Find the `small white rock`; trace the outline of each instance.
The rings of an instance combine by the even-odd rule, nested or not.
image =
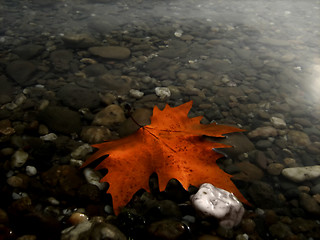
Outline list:
[[[93,149],[90,145],[86,143],[87,144],[84,144],[80,146],[71,153],[71,157],[75,159],[83,159],[85,156],[93,151]]]
[[[130,89],[129,93],[131,97],[133,97],[137,99],[139,99],[143,97],[144,95],[144,93],[138,90],[132,89]]]
[[[29,155],[27,154],[29,153],[27,153],[22,150],[18,150],[12,155],[11,160],[11,167],[14,168],[19,168],[23,166],[27,160]]]
[[[43,136],[40,136],[40,140],[41,139],[45,141],[53,141],[57,139],[58,138],[56,134],[52,133],[50,133]]]
[[[219,224],[223,227],[229,229],[239,224],[243,216],[244,212],[244,208],[241,202],[231,193],[219,188],[217,188],[211,184],[207,183],[203,183],[200,187],[198,191],[195,195],[191,195],[190,199],[192,204],[195,208],[201,215],[205,217],[209,217],[213,216],[220,220]]]
[[[171,94],[170,89],[166,87],[156,87],[155,90],[156,95],[162,100],[169,98],[170,98]]]
[[[314,166],[298,167],[286,168],[282,170],[282,175],[294,182],[302,182],[307,180],[311,180],[320,177],[320,165],[316,165]]]
[[[28,165],[27,167],[26,165],[26,174],[29,176],[33,176],[37,174],[37,169],[33,166]]]
[[[55,205],[59,205],[60,203],[57,199],[53,197],[50,197],[47,199],[50,204]]]
[[[271,117],[270,120],[272,124],[275,128],[286,128],[286,123],[283,119],[276,117]]]
[[[88,183],[92,184],[96,186],[101,190],[105,189],[107,185],[106,184],[105,182],[100,182],[101,177],[102,177],[99,172],[92,170],[94,169],[87,168],[85,169],[84,170],[84,175]]]

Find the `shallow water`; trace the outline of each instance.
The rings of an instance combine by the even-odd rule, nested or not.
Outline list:
[[[5,198],[1,201],[2,208],[9,216],[17,216],[10,209],[13,201],[27,195],[33,196],[29,186],[7,184],[7,178],[25,173],[27,165],[35,166],[39,171],[32,178],[36,179],[55,165],[74,165],[84,160],[85,155],[72,160],[70,155],[80,144],[100,142],[105,139],[114,139],[130,133],[122,124],[124,119],[113,120],[98,132],[94,127],[91,133],[83,130],[99,124],[94,122],[95,115],[105,107],[112,104],[121,106],[120,111],[128,118],[127,105],[133,110],[140,108],[152,109],[155,104],[162,107],[167,103],[174,107],[193,99],[193,107],[189,116],[204,115],[203,123],[215,122],[235,125],[248,131],[240,137],[229,138],[236,150],[227,153],[227,158],[221,161],[221,166],[225,171],[238,176],[240,189],[255,206],[252,212],[258,209],[272,209],[281,217],[288,216],[293,222],[296,217],[315,220],[320,217],[320,179],[316,177],[297,183],[282,175],[281,169],[302,166],[315,166],[320,164],[320,33],[320,1],[248,1],[191,0],[181,1],[123,1],[84,0],[72,1],[10,1],[0,0],[0,93],[1,145],[3,160],[1,164],[1,187]],[[18,148],[29,154],[28,162],[21,167],[13,167],[12,156]],[[65,199],[66,204],[56,207],[53,216],[61,220],[64,208],[87,208]],[[267,183],[272,199],[252,193],[262,183]],[[14,229],[18,236],[30,233],[6,220],[3,228]],[[50,143],[36,141],[50,132],[63,141]],[[41,212],[49,205],[32,196],[33,204]],[[285,239],[271,230],[258,232],[260,237],[272,236],[276,238]],[[315,239],[319,231],[318,226],[303,234]],[[104,52],[105,48],[91,49],[98,46],[114,46],[121,47]],[[302,234],[290,226],[293,234],[303,240]],[[36,159],[46,157],[46,163],[41,163]],[[59,199],[61,195],[52,193],[47,194]],[[45,110],[48,105],[57,108]],[[161,93],[155,91],[157,87],[161,89]],[[193,236],[196,240],[198,235],[193,232]],[[263,132],[260,128],[269,126]],[[199,235],[208,233],[202,230]],[[99,204],[106,205],[108,201]]]

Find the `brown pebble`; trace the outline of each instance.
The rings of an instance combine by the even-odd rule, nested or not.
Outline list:
[[[73,213],[70,217],[69,220],[68,220],[70,224],[75,225],[77,225],[82,222],[87,221],[88,221],[88,216],[85,215],[85,214],[77,212]]]
[[[247,219],[243,219],[241,223],[241,227],[244,232],[248,234],[250,234],[254,232],[256,226],[255,222],[251,219],[249,218],[245,218]]]
[[[3,224],[8,222],[8,215],[7,214],[4,210],[0,208],[0,224]]]
[[[23,184],[23,179],[17,176],[12,176],[7,179],[7,184],[12,187],[18,188],[22,186]]]
[[[265,221],[267,225],[271,225],[274,224],[278,221],[278,217],[276,213],[272,210],[266,210],[265,213]]]

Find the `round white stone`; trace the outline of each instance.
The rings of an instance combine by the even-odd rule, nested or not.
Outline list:
[[[33,166],[28,165],[27,167],[26,165],[26,174],[29,176],[33,176],[37,174],[37,169]]]
[[[156,95],[162,100],[169,98],[170,98],[171,94],[170,89],[166,87],[156,87],[155,90]]]
[[[320,175],[320,165],[316,165],[314,166],[298,167],[286,168],[282,170],[282,175],[294,182],[302,182],[307,180],[311,180],[319,177]]]
[[[11,167],[15,168],[19,168],[23,166],[27,160],[29,155],[27,154],[29,153],[27,153],[22,150],[18,150],[12,155],[11,160]]]

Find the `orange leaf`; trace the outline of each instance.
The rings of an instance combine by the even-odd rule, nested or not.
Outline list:
[[[172,108],[168,105],[161,111],[158,107],[154,107],[151,119],[151,124],[140,128],[137,132],[121,139],[94,145],[99,150],[86,161],[83,166],[84,167],[102,156],[108,155],[96,168],[97,170],[102,169],[108,169],[108,174],[101,179],[102,182],[108,182],[110,185],[108,192],[112,195],[114,208],[116,215],[119,211],[119,207],[124,205],[129,202],[135,192],[142,188],[148,189],[150,175],[154,172],[158,173],[160,191],[164,190],[168,181],[173,178],[177,179],[183,186],[184,188],[188,188],[190,184],[197,186],[203,183],[210,183],[217,187],[234,193],[237,198],[244,203],[248,203],[230,179],[232,176],[226,173],[216,164],[216,160],[224,156],[213,149],[218,148],[232,147],[231,146],[219,143],[215,143],[204,139],[203,135],[214,137],[223,137],[224,134],[243,131],[237,128],[213,123],[206,125],[200,123],[202,116],[191,118],[187,116],[192,106],[192,100],[177,107]]]

